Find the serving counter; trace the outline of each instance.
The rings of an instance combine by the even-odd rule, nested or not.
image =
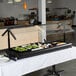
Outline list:
[[[22,75],[30,73],[38,70],[43,69],[50,66],[61,63],[75,59],[76,59],[76,54],[75,56],[76,52],[76,49],[75,51],[76,47],[72,47],[72,48],[63,49],[61,50],[48,53],[44,54],[31,57],[22,59],[21,60],[13,61],[11,60],[5,63],[0,63],[0,76],[22,76]]]
[[[6,62],[2,63],[0,63],[0,76],[21,76],[21,75],[30,73],[38,70],[43,69],[50,66],[61,63],[71,60],[76,58],[75,51],[76,47],[72,47],[68,48],[55,51],[51,51],[46,53],[37,55],[27,58],[26,58],[19,60],[16,61],[10,60]],[[10,27],[10,31],[13,33],[16,38],[16,40],[13,39],[11,35],[10,37],[11,43],[11,47],[18,46],[22,45],[36,42],[40,42],[42,38],[42,33],[44,33],[45,27],[43,26],[40,27],[44,27],[42,28],[39,27],[41,26],[32,26],[28,27],[20,26],[19,27],[15,28],[17,27],[13,28],[15,27]],[[0,29],[0,40],[1,44],[0,46],[0,50],[3,49],[7,48],[8,47],[7,44],[7,34],[4,34],[6,35],[2,37],[2,34],[5,32],[6,28],[2,28],[4,29]],[[44,51],[44,50],[45,49],[41,50]]]

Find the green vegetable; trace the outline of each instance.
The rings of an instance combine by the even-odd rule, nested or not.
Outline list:
[[[34,49],[38,48],[39,46],[37,44],[33,44],[32,47]]]
[[[26,51],[28,51],[28,49],[35,49],[39,47],[38,45],[34,43],[35,44],[31,44],[24,47],[19,46],[12,48],[13,50],[21,52]]]
[[[12,48],[13,50],[21,52],[26,51],[28,50],[26,48],[17,46],[17,47]]]
[[[32,49],[32,46],[30,45],[28,45],[24,48],[28,49]]]

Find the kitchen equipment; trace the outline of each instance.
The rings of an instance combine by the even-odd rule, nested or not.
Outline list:
[[[67,43],[67,44],[57,46],[49,48],[38,49],[34,51],[30,50],[32,51],[24,51],[22,52],[16,51],[11,48],[10,50],[6,51],[7,55],[10,59],[12,59],[16,61],[16,60],[29,57],[36,56],[42,54],[53,52],[58,51],[64,49],[71,48],[72,46],[72,44],[71,43]]]

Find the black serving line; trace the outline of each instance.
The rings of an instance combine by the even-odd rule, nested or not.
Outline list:
[[[6,56],[13,60],[15,60],[15,61],[19,59],[30,57],[39,55],[48,53],[61,50],[68,48],[71,48],[72,46],[72,44],[70,43],[65,44],[60,46],[56,46],[51,48],[46,48],[38,50],[33,51],[31,50],[32,51],[27,51],[21,52],[13,50],[10,46],[10,35],[12,35],[12,36],[16,41],[16,38],[12,32],[11,32],[9,28],[1,35],[4,36],[7,32],[8,36],[8,49],[6,49],[6,53],[7,55]],[[44,40],[45,42],[46,44],[46,40]]]
[[[51,48],[47,48],[33,51],[29,51],[21,52],[10,49],[9,51],[8,48],[6,52],[9,58],[15,60],[15,61],[19,59],[28,58],[29,57],[36,56],[49,53],[54,52],[61,50],[68,49],[66,48],[71,48],[72,46],[72,44],[70,44],[72,43],[66,44],[64,45],[58,46]]]

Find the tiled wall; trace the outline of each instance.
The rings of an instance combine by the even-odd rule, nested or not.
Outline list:
[[[27,9],[31,8],[36,8],[37,6],[37,0],[21,0],[23,1],[19,3],[9,4],[8,5],[7,0],[2,1],[4,2],[0,2],[0,17],[7,17],[11,16],[18,17],[22,15],[22,14],[26,14],[31,12]],[[27,4],[27,8],[25,11],[23,8],[23,3],[26,2]]]

